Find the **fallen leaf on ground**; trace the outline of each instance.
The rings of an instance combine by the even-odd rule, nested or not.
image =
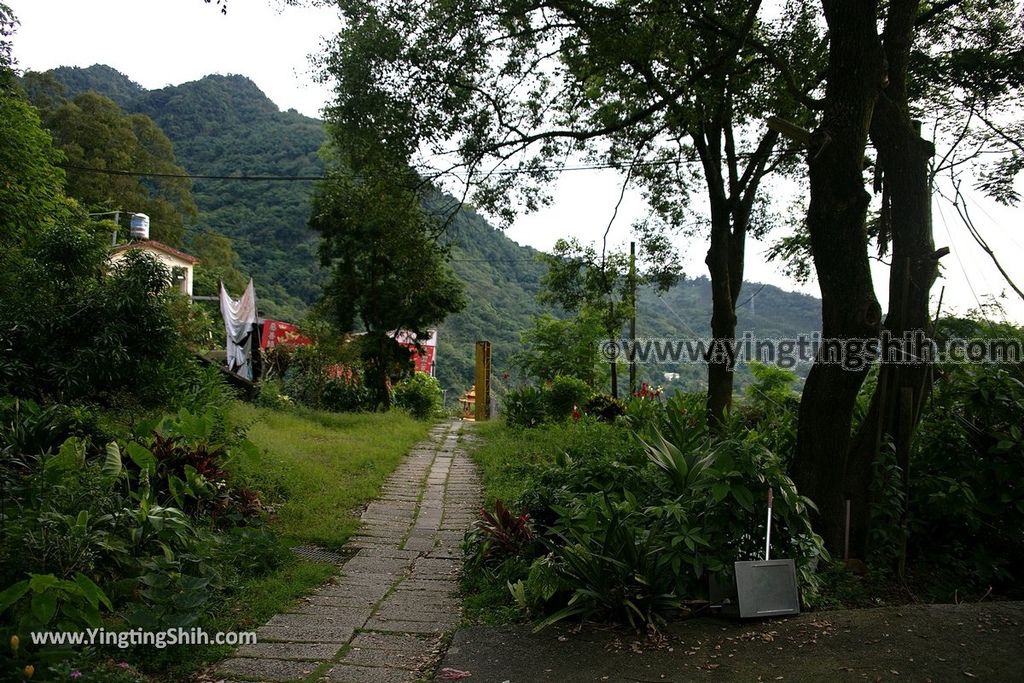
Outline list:
[[[460,680],[473,676],[469,671],[458,670],[450,667],[446,667],[441,670],[437,676],[438,680],[447,681]]]

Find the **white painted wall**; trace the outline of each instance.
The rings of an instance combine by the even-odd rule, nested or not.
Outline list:
[[[171,255],[155,249],[139,247],[138,249],[144,251],[153,256],[168,268],[173,273],[174,268],[183,268],[185,276],[184,286],[180,291],[190,297],[193,295],[193,265],[188,262]],[[112,265],[118,263],[132,249],[128,249],[111,255],[109,260]],[[181,287],[181,285],[177,280],[171,283],[173,287]]]

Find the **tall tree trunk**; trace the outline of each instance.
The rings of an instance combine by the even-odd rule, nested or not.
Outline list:
[[[866,214],[870,198],[864,186],[863,172],[868,130],[884,74],[882,50],[876,27],[878,0],[822,0],[830,35],[828,72],[823,119],[811,137],[808,160],[810,189],[808,220],[812,254],[822,294],[822,338],[846,345],[848,340],[872,339],[878,335],[881,313],[874,292],[867,251]],[[817,527],[830,550],[839,553],[843,546],[846,455],[849,449],[852,411],[868,365],[857,368],[857,360],[864,361],[863,355],[850,355],[845,363],[827,362],[832,345],[822,346],[805,384],[801,401],[793,476],[802,494],[811,498],[818,507]]]
[[[931,146],[910,128],[897,134],[903,139],[885,153],[879,152],[879,159],[887,157],[884,163],[892,229],[892,261],[885,331],[899,346],[883,352],[878,380],[868,412],[853,442],[847,464],[848,495],[851,502],[850,552],[855,557],[866,557],[871,512],[869,494],[875,463],[881,444],[889,438],[896,444],[900,468],[908,473],[910,447],[920,415],[920,408],[927,393],[930,364],[927,359],[930,290],[937,274],[931,225],[928,168]]]
[[[712,208],[712,223],[709,249],[705,261],[709,269],[712,295],[712,309],[711,326],[712,342],[706,354],[708,366],[708,383],[706,409],[709,425],[718,426],[723,423],[732,403],[734,372],[736,326],[735,306],[742,283],[742,254],[737,267],[735,258],[730,215],[722,208]],[[733,275],[738,266],[739,271],[739,283]]]
[[[753,205],[770,156],[778,140],[778,134],[772,130],[765,133],[741,174],[738,165],[738,156],[732,142],[731,117],[727,117],[723,125],[705,132],[703,138],[693,137],[703,162],[711,205],[711,238],[706,260],[711,280],[712,304],[711,327],[713,342],[706,356],[708,364],[708,384],[706,410],[709,426],[721,426],[732,404],[736,353],[736,306],[743,284],[746,239]],[[725,162],[729,170],[728,189],[720,171],[721,162],[719,149],[723,135],[725,139]]]
[[[874,466],[882,441],[891,438],[896,445],[899,464],[906,479],[909,473],[909,454],[922,403],[929,389],[930,365],[925,355],[930,329],[929,306],[931,288],[938,273],[933,236],[928,162],[934,151],[933,145],[921,138],[919,128],[911,119],[906,85],[910,50],[919,0],[894,0],[890,5],[883,36],[888,71],[886,88],[874,111],[870,134],[876,150],[880,181],[875,188],[883,190],[882,223],[882,244],[891,235],[892,255],[885,331],[903,345],[895,355],[882,355],[878,381],[868,413],[855,438],[847,462],[847,478],[851,503],[850,553],[857,557],[866,557],[872,505],[869,496]]]
[[[390,372],[395,355],[392,348],[396,342],[384,332],[376,331],[370,331],[364,336],[363,356],[365,377],[364,384],[370,391],[375,409],[387,411],[391,406],[390,379]]]

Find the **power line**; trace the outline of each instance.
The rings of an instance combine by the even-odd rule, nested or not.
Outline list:
[[[63,164],[62,167],[68,170],[117,176],[165,178],[179,179],[208,180],[259,181],[316,181],[326,179],[324,175],[311,176],[297,175],[290,176],[280,175],[236,175],[186,174],[134,171],[115,169],[104,169]]]
[[[764,283],[743,302],[734,308],[738,310],[753,300],[756,295],[760,293],[767,285],[767,283]]]
[[[699,338],[702,336],[690,327],[680,315],[668,302],[660,293],[656,296],[664,305],[677,319],[690,334],[695,338]]]
[[[982,204],[969,195],[962,195],[964,199],[973,203],[989,221],[993,226],[999,227],[999,222],[988,213]],[[1024,250],[1024,248],[1013,236],[1012,231],[1004,231],[1000,233],[1002,237],[1009,239],[1018,248]]]
[[[943,224],[945,230],[950,241],[951,249],[960,266],[968,286],[978,306],[979,313],[982,313],[983,309],[980,299],[977,294],[969,277],[963,262],[960,257],[957,249],[953,247],[954,241],[952,235],[945,218],[940,203],[936,201],[935,205],[939,212],[940,218]]]
[[[128,177],[143,177],[177,179],[270,182],[313,182],[330,179],[329,175],[228,175],[150,172],[119,169],[106,169],[62,164],[63,168],[79,172]],[[606,170],[619,169],[624,170],[637,166],[652,166],[672,163],[693,164],[697,161],[684,160],[679,162],[671,161],[660,161],[640,162],[636,164],[600,164],[573,166],[512,169],[498,169],[486,174],[482,173],[477,175],[498,175],[505,176],[538,173],[558,173],[591,170]]]
[[[532,262],[537,262],[536,257],[525,257],[521,258],[511,258],[507,259],[501,258],[459,258],[449,259],[449,262],[471,262],[494,263],[494,264],[503,263]]]
[[[155,172],[120,169],[107,169],[65,164],[60,165],[65,169],[80,172],[116,176],[180,179],[255,182],[313,182],[330,179],[329,175],[281,175],[277,174],[257,175],[228,175]],[[638,168],[672,165],[690,165],[703,163],[695,159],[664,159],[622,163],[610,162],[569,166],[555,166],[527,168],[495,169],[491,171],[475,173],[478,177],[557,173],[597,170],[630,170]],[[790,155],[787,151],[772,156],[777,158]],[[753,154],[738,154],[737,158],[751,158]],[[421,167],[420,171],[429,171]]]

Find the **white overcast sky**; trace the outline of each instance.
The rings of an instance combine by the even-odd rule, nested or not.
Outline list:
[[[245,75],[254,81],[281,109],[293,108],[315,117],[331,95],[327,88],[316,83],[309,59],[341,25],[332,7],[287,7],[279,0],[229,0],[229,14],[222,16],[215,5],[196,0],[6,0],[22,23],[14,39],[15,56],[21,69],[44,70],[62,65],[87,66],[98,63],[110,65],[149,89],[191,81],[212,73]],[[582,171],[563,174],[553,192],[555,203],[537,214],[522,217],[506,232],[513,240],[546,250],[560,237],[574,234],[586,242],[600,239],[619,197],[620,177],[613,171]],[[936,245],[951,247],[953,253],[943,260],[944,270],[932,293],[934,298],[945,285],[944,310],[965,311],[996,296],[1011,318],[1024,323],[1024,303],[1009,289],[990,260],[972,240],[950,205],[937,203],[934,212]],[[1024,285],[1024,232],[1020,225],[1023,208],[1008,209],[972,194],[970,207],[977,226],[1018,285]],[[764,243],[752,243],[747,252],[746,280],[817,294],[816,284],[800,286],[782,275],[777,264],[764,263]],[[612,232],[613,242],[627,243],[631,221],[645,214],[644,203],[636,192],[628,192]],[[703,241],[679,239],[688,277],[705,274]],[[875,264],[876,287],[884,308],[887,268]]]

